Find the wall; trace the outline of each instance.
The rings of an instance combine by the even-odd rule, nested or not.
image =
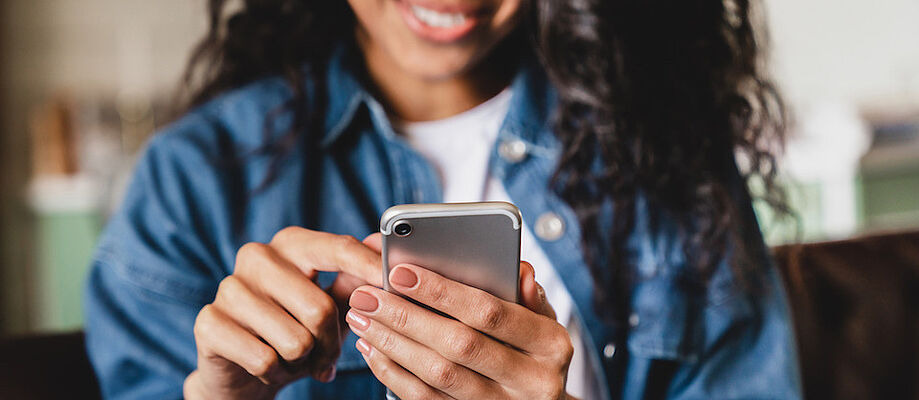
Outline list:
[[[765,0],[765,4],[774,46],[773,56],[774,68],[783,88],[798,109],[829,101],[868,106],[872,103],[908,103],[919,107],[919,47],[916,43],[919,36],[919,2],[912,0],[865,1],[861,0]]]
[[[36,328],[43,319],[37,307],[41,300],[36,298],[41,282],[36,282],[35,272],[37,261],[34,251],[39,230],[24,195],[29,173],[28,114],[35,105],[60,92],[74,99],[112,98],[120,95],[148,99],[157,94],[166,94],[174,89],[188,52],[194,41],[203,33],[206,24],[204,0],[8,0],[0,3],[0,50],[0,105],[0,172],[4,186],[0,193],[0,221],[2,241],[0,249],[0,272],[4,286],[1,290],[0,332],[21,332]]]
[[[896,164],[897,177],[868,165],[864,161],[888,158],[890,149],[872,145],[872,129],[879,123],[895,122],[919,127],[919,46],[915,45],[919,34],[919,3],[914,0],[886,0],[878,2],[850,0],[766,0],[765,7],[772,38],[772,69],[790,105],[794,122],[787,151],[782,160],[782,167],[798,202],[794,205],[802,216],[804,239],[811,240],[846,237],[868,231],[896,229],[919,225],[919,201],[905,202],[899,199],[919,198],[915,185],[889,185],[891,181],[919,180],[919,163],[913,162],[919,155],[904,157]],[[896,153],[903,153],[909,146],[919,153],[919,137],[912,141],[891,146]],[[791,235],[774,241],[779,242],[795,238]],[[884,206],[895,202],[899,208]]]

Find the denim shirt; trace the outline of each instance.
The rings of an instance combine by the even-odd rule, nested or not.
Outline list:
[[[393,130],[382,107],[359,82],[361,64],[353,51],[339,50],[331,57],[320,80],[307,83],[308,98],[325,91],[324,119],[302,133],[282,161],[254,151],[286,132],[291,119],[275,111],[291,99],[292,91],[282,78],[265,78],[221,96],[194,110],[153,137],[140,157],[120,210],[111,218],[95,253],[85,296],[87,348],[106,398],[181,398],[184,378],[197,366],[193,327],[197,312],[214,298],[220,280],[233,272],[236,251],[246,242],[268,242],[277,231],[291,225],[362,238],[378,230],[379,217],[385,209],[395,204],[440,202],[441,188],[433,168]],[[739,399],[796,399],[801,397],[796,351],[786,298],[777,273],[766,256],[757,261],[764,286],[754,294],[740,288],[725,255],[704,292],[686,290],[678,278],[688,268],[675,225],[661,212],[638,200],[635,229],[627,243],[630,264],[635,271],[629,332],[619,344],[616,329],[602,320],[592,301],[593,280],[582,256],[579,225],[574,212],[547,187],[561,150],[550,125],[556,97],[540,67],[525,62],[512,82],[513,98],[489,162],[489,172],[500,180],[530,227],[542,216],[555,216],[563,222],[562,236],[537,240],[572,295],[589,356],[606,398]],[[289,385],[278,394],[278,399],[383,399],[385,391],[354,347],[356,336],[349,334],[337,363],[338,377],[328,384],[305,378]],[[754,231],[744,245],[765,250],[744,188],[738,177],[737,200]],[[503,143],[513,143],[525,153],[511,157],[499,150]],[[319,282],[329,284],[335,276],[323,272]],[[600,221],[608,228],[613,215]]]

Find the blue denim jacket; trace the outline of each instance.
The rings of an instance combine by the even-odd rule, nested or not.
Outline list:
[[[266,118],[292,97],[288,85],[280,78],[263,79],[226,94],[194,110],[152,138],[137,165],[123,204],[108,224],[95,253],[85,299],[87,347],[106,398],[181,398],[183,380],[196,366],[193,323],[200,308],[213,300],[219,281],[233,271],[235,252],[247,241],[267,242],[279,229],[294,225],[361,238],[378,230],[379,216],[394,204],[440,202],[441,188],[433,168],[392,129],[384,110],[357,81],[359,63],[352,51],[336,51],[326,68],[324,85],[308,84],[308,92],[328,91],[323,127],[301,134],[291,153],[273,169],[270,156],[252,152],[286,130],[289,119],[282,116],[266,126]],[[572,210],[546,187],[560,151],[548,121],[556,98],[539,66],[526,62],[513,81],[513,100],[490,161],[490,172],[501,180],[530,227],[545,213],[560,215],[565,227],[561,237],[539,243],[573,296],[593,365],[607,398],[739,399],[800,399],[798,364],[786,299],[777,273],[766,258],[759,261],[766,287],[754,295],[740,289],[726,260],[720,263],[706,293],[692,293],[679,285],[677,276],[687,267],[673,222],[638,201],[636,229],[628,243],[635,274],[632,327],[623,343],[614,342],[615,329],[601,320],[591,301],[593,281],[582,257],[578,223]],[[377,382],[354,347],[353,333],[343,346],[336,380],[326,385],[307,378],[290,384],[278,396],[283,399],[382,399],[386,389]],[[506,141],[523,141],[527,153],[522,157],[503,158],[497,148]],[[744,189],[737,198],[742,209],[751,209]],[[758,231],[746,245],[764,248]],[[334,276],[323,273],[320,282],[329,283]],[[272,169],[275,178],[260,189]]]

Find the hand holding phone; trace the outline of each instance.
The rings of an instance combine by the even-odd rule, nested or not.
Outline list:
[[[516,208],[507,203],[459,205],[429,205],[401,206],[383,216],[381,249],[384,254],[384,290],[370,286],[359,287],[352,295],[346,321],[360,338],[356,345],[374,374],[390,390],[386,397],[408,399],[554,398],[566,400],[565,386],[567,370],[573,351],[568,333],[555,319],[555,315],[535,277],[532,265],[519,261],[519,233],[522,226]]]

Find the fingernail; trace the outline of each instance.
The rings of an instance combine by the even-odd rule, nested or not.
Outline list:
[[[353,327],[361,331],[366,330],[369,326],[369,320],[362,316],[350,309],[346,315],[346,321]]]
[[[349,302],[350,306],[359,310],[366,312],[371,312],[375,311],[378,307],[378,302],[376,298],[372,295],[362,290],[355,290],[352,294]]]
[[[372,349],[368,343],[363,339],[361,338],[356,341],[356,347],[360,352],[366,356],[370,356],[371,351]]]
[[[390,280],[392,284],[398,286],[406,288],[412,288],[417,284],[418,280],[417,275],[413,271],[408,268],[402,266],[398,266],[390,273]]]
[[[335,378],[337,370],[336,366],[333,365],[327,369],[320,374],[317,379],[325,383],[331,382]]]

